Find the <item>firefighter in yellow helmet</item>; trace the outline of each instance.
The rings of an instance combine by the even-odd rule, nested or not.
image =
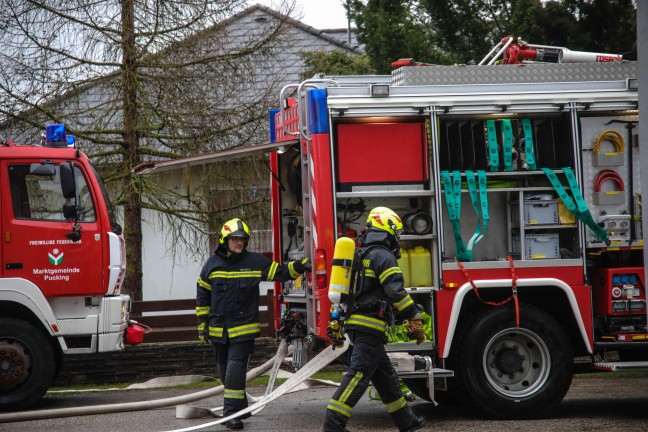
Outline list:
[[[349,367],[339,387],[328,404],[323,427],[323,432],[343,432],[354,408],[371,381],[400,432],[415,431],[426,425],[426,418],[415,415],[402,394],[398,377],[385,350],[387,340],[386,329],[394,314],[411,323],[409,337],[421,343],[425,338],[419,309],[404,288],[404,280],[396,258],[400,257],[399,236],[403,226],[402,221],[394,211],[385,207],[377,207],[370,211],[367,221],[367,230],[360,240],[360,256],[363,273],[352,300],[348,301],[344,328],[353,343]]]
[[[240,219],[236,218],[225,222],[220,231],[219,244],[214,254],[206,262],[197,281],[197,304],[196,309],[199,337],[204,342],[213,344],[218,372],[224,387],[224,405],[223,414],[227,416],[242,410],[248,406],[245,389],[245,379],[249,357],[254,351],[254,339],[260,336],[259,305],[259,285],[261,281],[285,281],[298,278],[301,274],[311,269],[310,260],[306,258],[282,265],[259,253],[247,251],[250,234],[248,226]],[[237,418],[226,422],[226,426],[231,429],[243,429],[243,422]]]

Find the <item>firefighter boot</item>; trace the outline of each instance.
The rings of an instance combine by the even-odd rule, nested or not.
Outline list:
[[[239,418],[235,418],[227,421],[225,424],[228,429],[243,429],[243,423],[241,419]]]
[[[393,420],[400,432],[413,432],[420,429],[426,425],[427,421],[424,416],[419,416],[415,415],[411,409],[409,405],[391,414]]]

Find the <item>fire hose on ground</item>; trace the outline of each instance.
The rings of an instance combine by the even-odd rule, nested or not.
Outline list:
[[[115,413],[148,410],[190,403],[218,395],[224,392],[224,386],[221,385],[216,387],[186,395],[156,400],[78,407],[33,411],[16,412],[0,414],[0,423],[14,422],[78,416]],[[286,355],[292,346],[288,347],[287,341],[282,340],[276,355],[261,365],[248,371],[246,375],[246,382],[256,378],[260,376],[272,367],[276,363],[280,363]],[[281,358],[280,362],[275,361],[279,358]],[[277,365],[274,369],[278,369]]]

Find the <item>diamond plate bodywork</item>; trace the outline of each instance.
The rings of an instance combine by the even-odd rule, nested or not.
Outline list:
[[[536,64],[514,65],[471,66],[408,66],[397,69],[392,72],[392,85],[399,86],[434,85],[490,84],[505,83],[571,82],[578,81],[609,81],[624,80],[628,78],[636,78],[637,74],[636,62],[618,62],[616,63],[590,63]]]

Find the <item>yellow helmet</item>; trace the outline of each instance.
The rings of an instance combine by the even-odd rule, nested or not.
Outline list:
[[[398,238],[403,228],[403,224],[399,216],[392,210],[386,207],[377,207],[372,209],[367,220],[367,228],[371,228],[383,231]]]
[[[247,225],[243,221],[238,218],[234,218],[224,223],[220,231],[220,239],[219,237],[220,244],[224,245],[228,237],[241,237],[245,239],[246,246],[250,237],[250,231]]]

